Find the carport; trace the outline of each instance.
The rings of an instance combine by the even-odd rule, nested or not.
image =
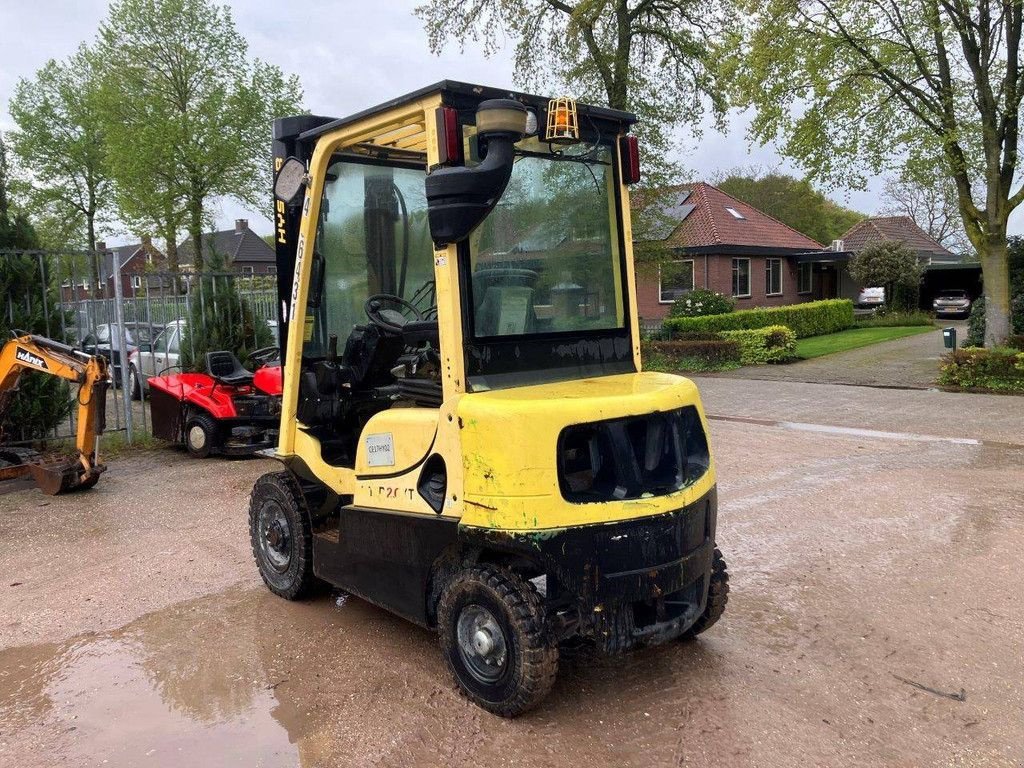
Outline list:
[[[920,308],[926,310],[931,310],[933,299],[944,290],[959,289],[965,290],[973,301],[982,295],[982,271],[980,263],[950,262],[948,263],[933,263],[925,265],[920,294]]]

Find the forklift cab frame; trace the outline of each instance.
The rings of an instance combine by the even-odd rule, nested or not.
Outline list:
[[[295,599],[319,579],[343,588],[438,632],[448,666],[469,698],[497,714],[515,715],[539,702],[553,681],[558,642],[577,635],[612,653],[704,630],[723,610],[728,576],[715,546],[715,475],[705,418],[695,386],[679,376],[642,372],[627,182],[640,178],[632,114],[573,103],[570,112],[555,114],[566,102],[446,80],[345,119],[298,115],[274,123],[275,212],[284,387],[277,457],[287,469],[258,480],[249,512],[253,549],[265,583],[279,595]]]

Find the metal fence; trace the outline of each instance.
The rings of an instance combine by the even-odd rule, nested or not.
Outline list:
[[[176,372],[185,365],[202,368],[202,351],[226,339],[249,350],[277,344],[277,293],[273,278],[248,276],[227,272],[192,274],[150,271],[145,265],[122,265],[116,251],[0,251],[0,278],[4,291],[4,327],[40,334],[108,358],[114,386],[107,398],[107,431],[124,432],[129,443],[138,432],[150,431],[143,396],[149,376]],[[67,388],[69,416],[46,435],[5,435],[8,442],[71,438],[75,432],[76,387]]]

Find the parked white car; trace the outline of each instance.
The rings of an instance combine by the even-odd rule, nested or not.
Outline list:
[[[142,344],[129,356],[129,387],[133,399],[141,399],[143,392],[148,391],[148,381],[150,377],[180,372],[179,360],[182,337],[187,323],[184,319],[170,322],[151,344]]]
[[[857,306],[865,308],[876,308],[885,305],[885,287],[868,287],[862,289],[859,294],[857,301]]]

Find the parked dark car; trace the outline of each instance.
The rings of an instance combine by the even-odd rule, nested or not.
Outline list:
[[[949,316],[966,317],[970,314],[972,303],[968,293],[961,289],[951,289],[940,292],[933,301],[933,310],[937,316]]]
[[[122,374],[120,339],[116,325],[108,324],[99,324],[82,339],[81,348],[88,353],[105,357],[109,362],[115,386],[121,386]],[[139,344],[148,344],[163,328],[163,324],[125,323],[127,350],[128,355],[135,351]]]

